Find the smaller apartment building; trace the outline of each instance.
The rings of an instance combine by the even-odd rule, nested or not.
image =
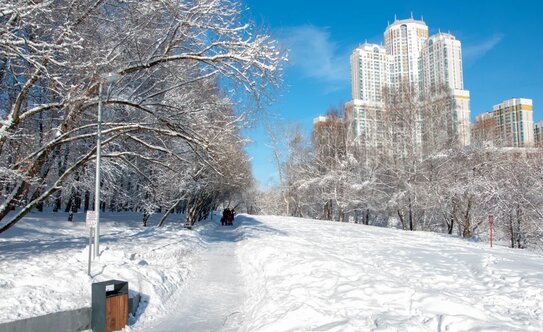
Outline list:
[[[532,100],[523,98],[512,98],[494,106],[492,111],[497,131],[497,146],[520,147],[530,147],[534,146],[534,129]]]
[[[543,147],[543,120],[534,124],[534,145],[537,147]]]
[[[496,142],[496,136],[497,130],[494,118],[492,112],[485,112],[480,114],[475,117],[475,121],[472,127],[471,137],[472,139],[472,144],[476,145],[485,146],[493,146]]]
[[[486,112],[476,116],[474,124],[472,127],[472,139],[474,144],[486,146],[509,147],[534,147],[539,141],[543,146],[543,121],[534,127],[532,100],[523,98],[513,98],[494,106],[492,112]]]

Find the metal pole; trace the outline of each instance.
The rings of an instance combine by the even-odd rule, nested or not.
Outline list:
[[[93,227],[90,227],[89,230],[89,244],[88,261],[88,275],[91,276],[91,259],[92,253],[93,231]]]
[[[95,189],[95,201],[96,223],[95,231],[94,236],[94,244],[95,256],[99,258],[99,246],[100,224],[100,176],[101,154],[101,132],[102,110],[102,102],[101,98],[102,94],[102,80],[100,80],[99,85],[98,100],[99,98],[98,109],[97,129],[96,158],[96,173],[95,180],[96,178]]]

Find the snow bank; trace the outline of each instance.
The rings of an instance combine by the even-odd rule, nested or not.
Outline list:
[[[102,233],[100,250],[102,254],[98,262],[92,264],[92,278],[87,275],[88,253],[88,234],[83,219],[83,215],[77,215],[74,223],[58,220],[66,220],[66,214],[46,214],[37,212],[33,213],[7,232],[0,235],[0,292],[2,296],[0,303],[0,323],[60,311],[90,306],[92,282],[116,279],[129,281],[130,292],[139,292],[143,297],[139,312],[146,312],[138,319],[153,320],[165,313],[163,302],[182,288],[191,268],[191,258],[203,247],[198,233],[183,229],[177,220],[177,225],[168,224],[160,229],[154,227],[142,228],[140,214],[104,214],[101,226]]]

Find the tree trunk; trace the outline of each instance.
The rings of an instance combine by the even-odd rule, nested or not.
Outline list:
[[[62,201],[61,200],[61,190],[59,190],[56,194],[54,208],[53,207],[53,212],[58,212],[61,208]]]
[[[143,227],[147,227],[147,223],[149,218],[150,218],[150,214],[148,210],[146,209],[144,209],[143,214]]]
[[[447,232],[450,236],[451,235],[454,227],[454,218],[451,218],[450,224],[447,225]]]
[[[329,203],[327,200],[323,207],[322,221],[323,220],[330,220],[328,219],[329,211]]]
[[[509,226],[510,234],[511,244],[511,248],[515,248],[515,235],[514,231],[513,220],[512,213],[509,213]]]
[[[457,217],[457,203],[454,196],[451,199],[451,208],[452,210],[450,215],[446,214],[445,215],[444,217],[447,228],[447,232],[449,235],[453,233],[452,232],[454,228],[455,220]],[[450,216],[450,222],[449,224],[448,220]]]
[[[468,238],[472,236],[471,229],[471,224],[470,215],[472,202],[472,198],[470,196],[468,199],[468,204],[466,209],[466,213],[464,215],[464,221],[463,219],[464,226],[462,235],[464,238]]]
[[[410,195],[408,198],[409,216],[409,227],[410,231],[412,231],[414,230],[413,213],[411,199]]]
[[[33,200],[40,196],[42,192],[41,186],[40,188],[37,188],[35,192],[33,194],[31,198],[31,200]],[[43,202],[41,202],[36,205],[36,209],[41,212],[43,212]]]
[[[158,225],[158,227],[162,227],[164,223],[167,218],[176,207],[184,198],[182,197],[183,198],[179,198],[166,212],[162,217],[159,222]]]
[[[80,167],[87,163],[95,150],[90,150],[85,156],[81,158],[71,166],[56,180],[54,184],[36,199],[27,204],[19,211],[14,215],[8,223],[0,227],[0,234],[11,228],[36,206],[40,202],[45,200],[62,188],[62,184],[66,179],[70,175]],[[11,207],[16,196],[24,193],[25,188],[20,188],[27,185],[25,181],[20,181],[17,189],[12,192],[13,196],[6,200],[0,207],[0,220],[2,220],[7,214],[4,209]],[[22,190],[22,192],[18,192]]]
[[[6,217],[9,212],[13,210],[16,206],[16,202],[20,201],[24,195],[29,186],[27,182],[23,180],[19,180],[17,186],[12,189],[12,192],[9,197],[7,197],[0,207],[0,220],[2,220]]]
[[[517,248],[522,249],[523,247],[521,241],[522,237],[521,228],[521,220],[522,212],[520,206],[521,205],[517,205],[517,232],[516,236]]]
[[[339,213],[339,221],[341,222],[345,222],[345,214],[343,209],[340,209],[338,213]]]
[[[64,211],[67,213],[70,212],[71,208],[72,208],[73,200],[73,194],[71,194],[69,199],[67,203]]]
[[[405,230],[407,229],[404,218],[402,211],[399,209],[398,208],[397,213],[400,219],[400,221],[402,225],[402,229]]]

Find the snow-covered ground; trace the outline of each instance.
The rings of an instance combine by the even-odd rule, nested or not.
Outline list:
[[[290,218],[259,217],[260,224],[245,225],[241,227],[246,239],[239,247],[239,254],[247,287],[248,299],[245,304],[245,329],[263,331],[307,330],[360,331],[543,331],[543,257],[526,252],[504,248],[488,248],[487,244],[469,242],[465,240],[433,233],[411,232],[350,224],[342,224]]]
[[[217,226],[218,219],[202,223],[193,230],[184,230],[178,221],[172,221],[163,228],[141,228],[139,215],[106,215],[102,228],[103,232],[100,261],[93,264],[93,278],[86,276],[88,234],[81,220],[71,223],[53,220],[54,216],[34,213],[11,230],[0,235],[0,322],[90,305],[90,282],[111,279],[128,280],[131,291],[142,293],[144,301],[126,331],[308,331],[543,331],[543,257],[533,253],[501,247],[488,248],[487,243],[478,243],[434,233],[410,232],[359,225],[291,218],[241,215],[236,218],[234,227]]]
[[[33,213],[8,231],[0,235],[0,323],[58,311],[90,306],[92,282],[116,279],[129,281],[129,290],[141,293],[143,300],[141,308],[145,315],[141,315],[141,320],[151,319],[165,311],[163,303],[185,286],[192,267],[191,258],[198,255],[204,246],[198,233],[183,229],[178,216],[173,216],[162,230],[155,227],[141,228],[141,214],[106,214],[102,216],[101,256],[98,262],[93,262],[91,270],[92,278],[87,275],[88,268],[88,246],[89,236],[83,220],[84,215],[76,215],[75,222],[67,222],[67,214],[45,214]]]

